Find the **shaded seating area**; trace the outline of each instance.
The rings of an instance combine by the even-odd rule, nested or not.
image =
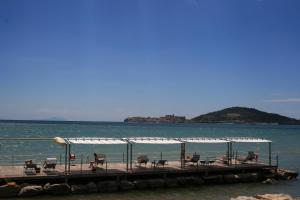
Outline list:
[[[196,163],[198,165],[200,159],[200,155],[198,154],[193,154],[193,156],[189,156],[189,154],[184,161],[185,165],[187,163],[192,163],[194,165]]]
[[[147,155],[141,155],[137,157],[137,164],[140,168],[141,164],[144,164],[146,168],[147,162],[148,164],[149,159]]]
[[[219,155],[226,153],[227,155],[222,157],[217,160],[218,164],[232,165],[232,160],[238,160],[234,158],[233,143],[269,143],[269,165],[271,165],[271,141],[265,139],[257,138],[235,137],[222,138],[200,137],[178,138],[150,137],[140,137],[118,138],[87,137],[81,138],[60,138],[59,142],[55,141],[59,144],[65,145],[66,152],[65,163],[67,173],[70,172],[70,161],[72,161],[72,156],[69,157],[71,150],[71,144],[88,144],[86,145],[95,144],[105,144],[109,145],[116,144],[122,144],[126,145],[126,152],[123,152],[123,162],[121,163],[127,171],[133,169],[131,164],[135,163],[138,167],[143,165],[146,167],[149,160],[148,156],[146,155],[148,152],[142,148],[134,155],[133,150],[133,145],[149,145],[153,144],[158,145],[180,145],[180,151],[174,151],[177,155],[172,155],[168,154],[167,160],[163,160],[162,156],[158,159],[150,163],[155,167],[161,166],[163,167],[168,164],[168,160],[175,161],[169,163],[172,164],[178,161],[178,156],[180,160],[180,168],[184,168],[186,164],[190,163],[193,165],[201,163],[209,165],[215,163]],[[201,151],[201,158],[204,160],[200,160],[200,155],[195,153],[194,155],[186,156],[186,146],[192,143],[199,144],[219,144],[225,146],[224,150],[227,146],[227,151],[218,151],[213,150],[211,154],[205,151]],[[90,162],[90,167],[95,167],[100,164],[100,165],[107,164],[105,154],[94,153],[94,161]],[[257,160],[257,154],[250,151],[246,157],[240,157],[239,160],[243,162]],[[136,161],[132,161],[133,155],[137,157]],[[111,165],[106,165],[106,171],[108,167]],[[156,152],[151,152],[149,155],[151,155]],[[144,155],[137,156],[137,155],[143,153]]]
[[[129,157],[129,163],[130,165],[128,169],[132,170],[132,158],[133,152],[132,148],[133,144],[138,145],[136,144],[145,145],[172,145],[181,144],[182,142],[174,138],[154,137],[132,137],[130,138],[126,138],[127,141],[130,146]],[[141,164],[145,164],[145,168],[149,160],[148,155],[147,157],[143,157],[146,155],[140,155],[142,156],[138,156],[136,163],[135,161],[136,166],[141,166]],[[157,161],[155,160],[151,162],[151,166],[154,167],[163,166],[163,167],[167,164],[167,160],[163,160],[162,157],[162,151],[161,154],[160,160]]]
[[[229,145],[230,141],[223,138],[219,138],[199,137],[190,137],[188,138],[179,138],[179,140],[183,142],[182,146],[181,147],[181,167],[184,168],[187,162],[188,163],[192,163],[193,165],[196,163],[198,167],[199,162],[200,163],[204,165],[207,165],[212,164],[216,161],[215,156],[216,158],[216,155],[212,155],[214,156],[209,155],[203,157],[206,159],[200,160],[200,155],[197,155],[196,153],[192,156],[185,156],[186,152],[186,145],[191,144],[220,144],[225,146],[226,144],[227,148],[227,152],[229,152]],[[215,158],[213,159],[209,159],[211,158]]]
[[[46,158],[46,159],[43,164],[44,171],[45,170],[52,170],[50,169],[55,170],[57,162],[57,159],[55,158]]]
[[[84,137],[66,138],[54,137],[54,142],[61,145],[65,145],[66,153],[65,155],[69,155],[71,154],[71,145],[81,144],[88,145],[118,145],[123,144],[128,146],[128,142],[125,140],[120,138],[116,138],[96,137]],[[95,152],[93,155],[94,156],[94,160],[89,162],[90,163],[89,167],[92,168],[92,171],[95,172],[99,164],[102,165],[107,164],[107,160],[105,154],[100,154]],[[72,172],[71,171],[71,164],[72,158],[71,156],[67,156],[67,158],[65,164],[66,167],[65,170],[68,173]],[[83,165],[82,158],[82,154],[81,157],[80,169],[82,172]],[[87,164],[89,160],[90,159],[87,159]],[[128,157],[127,159],[127,164],[128,162]],[[106,171],[107,169],[107,165],[106,166]]]

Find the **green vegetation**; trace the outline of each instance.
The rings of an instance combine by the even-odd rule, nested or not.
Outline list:
[[[239,107],[231,107],[219,111],[213,112],[207,114],[201,115],[190,120],[193,122],[200,123],[266,123],[287,124],[299,124],[300,126],[300,121],[295,119],[283,116],[278,114],[264,112],[253,108]]]

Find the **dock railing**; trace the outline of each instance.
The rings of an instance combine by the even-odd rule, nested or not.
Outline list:
[[[26,160],[33,160],[36,164],[40,165],[44,162],[46,158],[56,158],[59,165],[64,165],[64,154],[40,154],[42,153],[34,154],[26,154],[28,155],[20,154],[15,154],[13,153],[9,155],[7,154],[0,156],[0,165],[5,166],[23,166]],[[137,156],[146,154],[149,158],[150,163],[154,160],[161,160],[163,159],[169,161],[178,161],[178,166],[180,163],[180,151],[165,151],[167,152],[159,151],[153,152],[134,152],[131,160],[135,163]],[[226,152],[215,151],[195,152],[189,151],[185,153],[188,155],[199,154],[201,161],[206,163],[215,161],[221,156],[226,154]],[[92,153],[88,154],[85,152],[75,152],[76,158],[71,161],[71,165],[80,165],[82,170],[83,164],[88,164],[95,159]],[[105,153],[106,157],[106,163],[121,163],[126,164],[126,157],[125,152],[109,152]],[[257,161],[253,162],[249,162],[248,164],[263,164],[268,165],[269,161],[268,154],[259,153]],[[232,166],[238,164],[236,161],[239,156],[246,156],[248,152],[244,151],[235,151],[234,153]],[[276,152],[274,152],[271,157],[271,166],[279,166],[279,161],[278,156]]]
[[[2,155],[0,157],[0,165],[5,166],[19,166],[24,165],[25,161],[30,160],[32,160],[34,163],[41,164],[47,159],[45,158],[55,158],[58,160],[58,164],[63,164],[62,161],[62,155],[52,154],[45,154],[47,155],[41,154],[15,154],[13,153],[9,155],[8,154]]]

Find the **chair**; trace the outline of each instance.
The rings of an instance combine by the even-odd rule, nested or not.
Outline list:
[[[228,157],[225,155],[220,156],[218,159],[217,157],[217,161],[221,163],[222,164],[228,165],[229,164],[228,161]]]
[[[258,155],[256,154],[252,151],[248,151],[248,155],[245,157],[241,157],[237,158],[237,160],[243,162],[241,163],[246,163],[247,161],[251,161],[255,160],[257,163]]]
[[[257,161],[258,157],[259,156],[252,151],[249,151],[247,156],[246,159],[246,160],[253,161],[253,160]]]
[[[33,168],[36,173],[40,173],[40,167],[36,166],[38,165],[32,162],[34,161],[30,160],[26,160],[24,166],[25,172],[34,171],[32,170]]]
[[[186,163],[190,163],[188,162],[193,163],[193,166],[196,162],[197,166],[200,159],[200,155],[198,154],[194,154],[192,157],[188,156],[187,157],[184,161]]]
[[[145,164],[145,166],[146,166],[149,160],[148,156],[146,155],[141,155],[137,157],[137,162],[139,165],[140,166],[142,165],[140,164]]]
[[[100,154],[94,153],[95,163],[94,161],[95,165],[101,164],[102,166],[104,164],[106,159],[106,155],[104,154]]]
[[[46,159],[43,164],[43,167],[45,170],[52,169],[54,170],[56,166],[57,162],[57,159],[55,158],[46,158]]]
[[[156,164],[156,167],[161,166],[165,167],[163,166],[168,165],[168,161],[166,160],[158,160]]]
[[[76,157],[74,153],[71,153],[69,156],[70,161],[75,161],[76,159]]]

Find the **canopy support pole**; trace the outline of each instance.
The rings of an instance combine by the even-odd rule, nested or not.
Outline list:
[[[232,160],[234,157],[233,146],[233,142],[230,142],[230,151],[229,149],[230,157],[230,164],[232,164]]]
[[[227,162],[229,166],[230,164],[230,156],[229,158],[230,145],[231,144],[227,143]]]
[[[71,145],[69,142],[69,146],[68,159],[68,174],[70,174],[70,168],[71,162],[70,164],[71,160],[70,162],[71,149]]]
[[[127,142],[126,147],[126,171],[128,171],[128,167],[129,155],[129,145]]]
[[[270,141],[268,147],[269,145],[269,165],[270,167],[272,163],[271,152],[271,143]]]
[[[184,168],[185,164],[185,143],[181,143],[181,157],[180,155],[181,163],[181,168]]]
[[[68,172],[67,169],[68,171],[67,166],[68,161],[67,158],[68,149],[68,145],[66,142],[65,144],[65,174],[64,172],[65,179],[65,183],[69,182],[68,181]]]
[[[132,143],[130,143],[130,170],[132,170],[132,153],[133,155],[132,148]]]
[[[67,156],[68,146],[66,142],[65,147],[65,176],[67,173]]]

